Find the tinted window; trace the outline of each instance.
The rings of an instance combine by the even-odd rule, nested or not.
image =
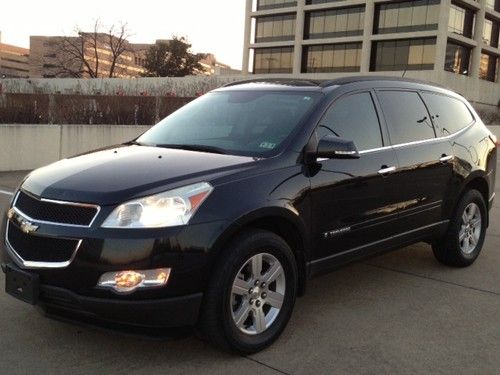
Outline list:
[[[353,140],[360,151],[381,147],[383,145],[378,118],[370,93],[358,93],[342,98],[334,103],[320,123],[321,127],[319,131],[319,136],[333,133],[337,136],[349,140]]]
[[[306,114],[313,109],[321,94],[309,92],[236,91],[209,93],[191,102],[166,118],[145,133],[138,139],[139,143],[175,148],[190,147],[209,147],[218,149],[230,154],[254,156],[266,156],[274,154],[276,149],[291,135]]]
[[[465,104],[458,100],[447,96],[436,94],[424,93],[423,96],[432,114],[435,118],[436,131],[437,131],[439,137],[447,136],[460,130],[472,122],[473,118]]]
[[[392,144],[399,144],[406,143],[428,139],[435,137],[433,127],[427,111],[423,103],[418,94],[414,92],[398,91],[382,91],[377,94],[380,100],[389,130]]]

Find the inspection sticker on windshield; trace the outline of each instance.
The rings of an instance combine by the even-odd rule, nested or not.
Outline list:
[[[277,146],[276,145],[275,143],[266,142],[262,142],[259,147],[262,148],[269,149],[273,149]]]

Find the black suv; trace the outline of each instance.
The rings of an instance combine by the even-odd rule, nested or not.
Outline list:
[[[66,159],[32,172],[21,184],[4,219],[5,239],[2,268],[6,274],[6,292],[18,298],[41,307],[48,313],[142,327],[198,326],[203,335],[218,345],[242,353],[256,352],[275,341],[290,319],[296,296],[304,292],[307,278],[350,261],[420,241],[429,242],[439,263],[460,267],[472,264],[481,252],[493,200],[497,152],[494,138],[465,98],[435,85],[392,78],[356,77],[323,82],[277,80],[233,83],[191,102],[130,143]]]

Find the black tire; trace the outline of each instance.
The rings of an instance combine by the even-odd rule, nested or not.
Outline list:
[[[487,226],[487,217],[488,213],[484,199],[481,193],[477,190],[471,189],[466,192],[461,198],[456,207],[455,212],[451,220],[445,236],[441,239],[434,242],[432,247],[436,259],[443,264],[455,267],[467,267],[474,263],[481,251],[484,242]],[[467,207],[471,204],[475,204],[479,209],[481,217],[480,234],[474,249],[470,252],[465,252],[461,246],[461,242],[459,238],[462,227],[462,216]]]
[[[256,229],[244,232],[232,241],[219,258],[219,264],[215,265],[213,276],[206,291],[200,317],[199,328],[203,337],[225,350],[245,355],[257,352],[271,345],[279,336],[286,326],[291,316],[296,299],[298,279],[297,266],[293,252],[288,245],[282,238],[271,232]],[[270,326],[261,333],[249,334],[242,332],[237,326],[233,318],[232,312],[234,300],[231,292],[233,284],[242,267],[254,256],[263,253],[270,254],[278,260],[282,267],[283,273],[280,280],[285,282],[284,298],[280,309]],[[251,311],[248,319],[254,319]],[[253,308],[257,303],[253,300]],[[250,298],[244,296],[240,298]]]

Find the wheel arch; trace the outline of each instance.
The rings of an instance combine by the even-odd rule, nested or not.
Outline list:
[[[308,241],[308,234],[306,226],[299,218],[297,214],[286,208],[280,207],[258,209],[239,218],[222,233],[216,241],[213,247],[217,254],[214,258],[215,263],[221,255],[221,253],[234,238],[246,230],[255,229],[260,229],[269,231],[281,237],[290,247],[294,253],[298,269],[298,294],[302,296],[305,292],[307,281]]]
[[[489,186],[486,177],[478,173],[471,176],[463,185],[458,196],[455,206],[466,192],[472,189],[479,191],[483,197],[484,201],[488,210],[489,192]],[[487,225],[489,225],[489,215],[487,215]]]

